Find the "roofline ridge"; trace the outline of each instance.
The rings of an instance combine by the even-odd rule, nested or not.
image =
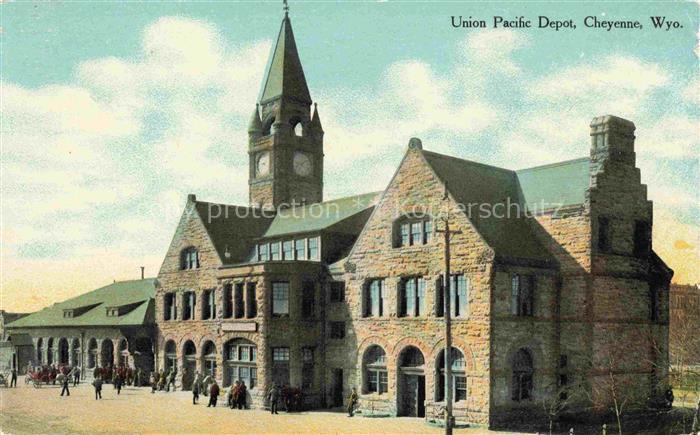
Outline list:
[[[557,162],[541,165],[531,167],[523,168],[515,170],[515,172],[522,172],[526,171],[544,169],[552,167],[561,166],[573,163],[574,162],[590,161],[590,157],[581,157]]]
[[[446,154],[439,153],[423,149],[421,152],[444,158],[455,160],[477,166],[498,170],[503,172],[512,173],[516,172],[513,170],[496,166],[469,160],[462,158]]]

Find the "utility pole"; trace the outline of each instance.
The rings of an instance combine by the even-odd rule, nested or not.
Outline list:
[[[453,234],[461,234],[460,230],[450,230],[449,221],[449,208],[443,218],[442,218],[444,229],[436,229],[436,232],[444,234],[444,246],[445,272],[443,282],[444,311],[445,327],[444,371],[445,381],[445,401],[446,405],[445,422],[445,435],[452,435],[453,423],[453,404],[452,363],[451,352],[452,346],[451,319],[450,254],[450,239]],[[445,191],[443,201],[448,201],[448,196],[447,185],[445,185]],[[447,203],[446,207],[450,207]]]

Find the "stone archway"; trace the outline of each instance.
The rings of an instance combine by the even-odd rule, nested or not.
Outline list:
[[[98,360],[97,356],[98,352],[98,346],[96,338],[92,338],[88,341],[87,358],[87,368],[94,369],[97,365]]]
[[[100,355],[100,367],[112,367],[114,364],[114,345],[111,339],[104,339],[101,344]]]
[[[129,355],[130,357],[129,348],[129,344],[127,338],[123,338],[119,341],[118,350],[118,365],[121,367],[129,367]]]
[[[54,339],[55,338],[51,337],[47,340],[46,364],[51,366],[54,362]]]
[[[70,345],[70,366],[82,366],[82,351],[80,341],[78,338],[72,338]]]
[[[186,390],[191,389],[195,374],[197,369],[196,366],[196,346],[192,340],[186,340],[183,346],[182,352],[183,356],[182,367],[183,367],[182,374],[182,388]]]
[[[415,346],[409,345],[402,349],[398,356],[397,365],[397,415],[402,416],[425,417],[425,359],[423,353]]]

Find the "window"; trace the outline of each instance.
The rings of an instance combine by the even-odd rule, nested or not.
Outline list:
[[[644,221],[635,221],[634,238],[634,255],[640,257],[645,257],[650,253],[651,249],[651,231],[649,223]]]
[[[511,287],[511,314],[519,316],[533,316],[533,299],[534,277],[527,275],[520,275],[516,274],[512,276]]]
[[[319,239],[318,237],[308,238],[308,251],[309,257],[308,255],[309,260],[315,261],[319,261],[320,259],[319,244]]]
[[[305,260],[306,258],[306,239],[297,239],[299,240],[295,240],[295,249],[296,259],[299,260]]]
[[[450,290],[451,300],[451,315],[454,317],[468,317],[468,297],[470,281],[464,274],[451,276]]]
[[[198,250],[193,247],[189,247],[191,248],[184,249],[181,254],[181,269],[184,270],[195,269],[200,267],[199,261]]]
[[[302,314],[301,312],[303,318],[310,318],[314,317],[315,287],[314,282],[304,281],[302,284]]]
[[[444,316],[444,294],[443,277],[441,276],[436,279],[435,284],[435,293],[436,297],[435,304],[435,313],[436,317],[440,317]]]
[[[270,260],[273,261],[279,261],[281,258],[280,248],[280,244],[279,242],[275,242],[268,245],[271,247],[269,248],[270,254]]]
[[[458,402],[467,398],[466,365],[463,353],[458,349],[453,347],[450,356],[451,362],[452,378],[451,380],[454,392],[453,401]],[[437,369],[436,401],[445,401],[445,352],[443,348],[438,358]]]
[[[202,320],[215,319],[216,317],[215,292],[212,290],[205,290],[202,294]]]
[[[408,316],[415,317],[425,315],[426,309],[425,280],[421,277],[416,277],[403,280],[402,284],[401,307],[401,316]]]
[[[66,318],[72,318],[73,316],[73,310],[64,310],[63,313],[63,317]],[[109,313],[108,314],[109,316]]]
[[[334,281],[330,283],[330,302],[344,302],[345,298],[345,283],[341,281]]]
[[[194,320],[195,316],[195,293],[192,291],[186,291],[183,296],[183,320]]]
[[[246,299],[246,318],[253,318],[257,316],[257,306],[256,287],[256,283],[251,282],[246,284],[246,290],[247,294]]]
[[[345,336],[345,322],[330,322],[330,338],[335,339],[343,339]]]
[[[289,315],[289,282],[273,282],[272,285],[273,300],[272,303],[272,315]]]
[[[394,226],[394,247],[400,247],[425,244],[429,243],[432,239],[432,222],[428,219],[414,220],[416,219],[408,219],[404,217],[399,219]]]
[[[388,375],[386,363],[386,355],[384,350],[380,346],[374,345],[366,350],[363,360],[364,381],[363,386],[364,393],[375,393],[380,394],[388,392]]]
[[[283,260],[287,261],[294,260],[294,242],[290,240],[282,242]]]
[[[258,245],[258,261],[264,262],[265,261],[269,261],[269,257],[268,244],[262,244]]]
[[[288,347],[274,347],[272,350],[272,358],[273,362],[272,369],[272,381],[277,385],[282,386],[289,385],[289,368],[290,352]]]
[[[602,216],[598,218],[598,248],[600,252],[609,252],[611,249],[611,238],[609,220],[607,217],[602,217]]]
[[[166,293],[164,296],[164,320],[177,320],[176,303],[176,297],[175,293]]]
[[[303,347],[301,355],[302,355],[302,389],[307,390],[311,389],[313,385],[314,373],[314,349],[310,347]]]
[[[384,293],[382,280],[372,280],[365,286],[364,305],[364,316],[367,317],[371,316],[378,317],[383,316],[383,299]]]
[[[512,368],[512,400],[516,401],[520,401],[531,398],[533,383],[533,362],[530,353],[527,349],[521,348],[516,353],[513,359]]]
[[[245,313],[244,312],[244,283],[235,283],[234,304],[234,318],[243,318]]]
[[[234,300],[233,287],[231,284],[226,284],[223,289],[224,293],[224,318],[229,318],[233,317],[234,304]]]
[[[257,385],[257,367],[256,362],[257,352],[257,348],[253,343],[243,339],[233,339],[226,343],[224,354],[226,369],[226,374],[225,385],[231,385],[237,380],[245,382],[246,386],[251,389]]]
[[[293,128],[295,136],[300,137],[302,136],[302,128],[303,130],[302,124],[301,122],[297,122],[294,126]]]

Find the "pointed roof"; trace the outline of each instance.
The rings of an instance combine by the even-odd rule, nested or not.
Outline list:
[[[323,131],[323,129],[321,123],[317,105],[318,104],[314,103],[314,112],[311,121],[311,127],[321,131]]]
[[[263,83],[263,87],[260,98],[260,102],[265,102],[281,96],[287,97],[311,104],[311,99],[307,84],[298,53],[289,17],[285,14],[280,30]]]

